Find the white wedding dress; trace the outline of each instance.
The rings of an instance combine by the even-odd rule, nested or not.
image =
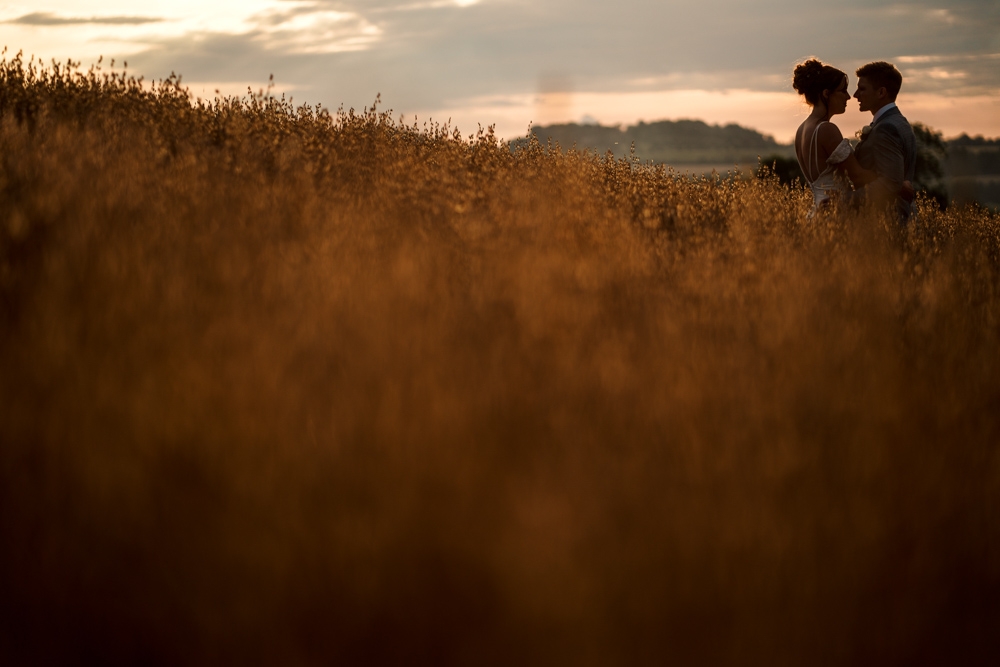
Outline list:
[[[815,180],[809,181],[809,172],[796,152],[800,168],[813,193],[814,205],[809,215],[810,219],[829,201],[842,198],[847,188],[845,181],[837,172],[837,167],[851,156],[853,149],[848,139],[844,139],[827,159],[825,168],[820,164],[817,138],[819,128],[827,121],[823,121],[815,128],[810,142],[807,163],[810,167],[815,166],[815,170],[820,172]]]

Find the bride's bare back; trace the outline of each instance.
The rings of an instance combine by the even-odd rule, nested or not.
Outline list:
[[[849,91],[846,75],[835,90],[824,90],[813,105],[813,111],[797,130],[795,141],[795,150],[806,177],[811,181],[816,180],[826,167],[827,161],[843,140],[843,136],[838,127],[829,121],[835,115],[843,113],[851,97]]]

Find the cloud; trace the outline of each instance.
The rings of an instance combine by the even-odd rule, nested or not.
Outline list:
[[[58,16],[50,12],[33,12],[11,20],[5,23],[35,26],[61,26],[87,24],[126,25],[139,25],[162,22],[160,18],[133,16],[80,17],[70,17]]]
[[[624,0],[620,2],[551,0],[544,3],[509,0],[487,0],[463,9],[452,3],[415,3],[402,0],[329,0],[312,4],[362,16],[382,31],[379,46],[367,55],[372,64],[396,60],[400,71],[433,87],[436,79],[447,78],[454,97],[466,91],[471,95],[531,89],[540,75],[557,74],[581,90],[627,90],[654,86],[716,88],[747,87],[765,90],[788,90],[791,69],[797,61],[813,53],[850,71],[867,61],[915,55],[989,53],[1000,32],[1000,11],[994,3],[958,0],[943,7],[941,2],[873,3],[851,0],[835,6],[827,3],[810,7],[801,1],[775,0],[765,3],[682,3]],[[972,68],[964,85],[969,94],[998,87],[1000,73]]]
[[[309,2],[284,3],[276,8],[252,16],[247,21],[254,26],[249,35],[253,38],[264,43],[269,50],[287,53],[309,53],[318,54],[362,50],[377,42],[382,33],[379,27],[353,12],[332,10]]]
[[[544,82],[558,80],[569,94],[617,94],[677,90],[721,91],[739,89],[791,95],[790,75],[795,63],[813,54],[850,73],[871,60],[894,60],[904,73],[904,94],[967,96],[1000,95],[1000,6],[993,0],[915,0],[906,3],[859,0],[814,4],[799,0],[770,0],[754,3],[723,0],[713,3],[674,2],[658,0],[484,0],[471,4],[448,0],[316,0],[307,2],[278,2],[269,10],[253,16],[242,33],[200,31],[154,41],[139,54],[129,54],[129,62],[151,77],[178,71],[191,81],[266,81],[270,73],[299,101],[359,107],[370,105],[379,92],[388,106],[402,110],[455,108],[485,98],[538,93]]]

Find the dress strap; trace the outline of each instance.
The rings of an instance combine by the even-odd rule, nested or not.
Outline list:
[[[815,166],[817,177],[818,179],[820,174],[824,171],[819,163],[818,136],[818,130],[826,121],[822,121],[815,127],[810,144],[808,160],[810,167]]]

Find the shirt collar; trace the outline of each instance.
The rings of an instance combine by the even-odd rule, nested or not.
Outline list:
[[[895,102],[889,102],[875,113],[871,124],[873,125],[887,112],[897,106]]]

